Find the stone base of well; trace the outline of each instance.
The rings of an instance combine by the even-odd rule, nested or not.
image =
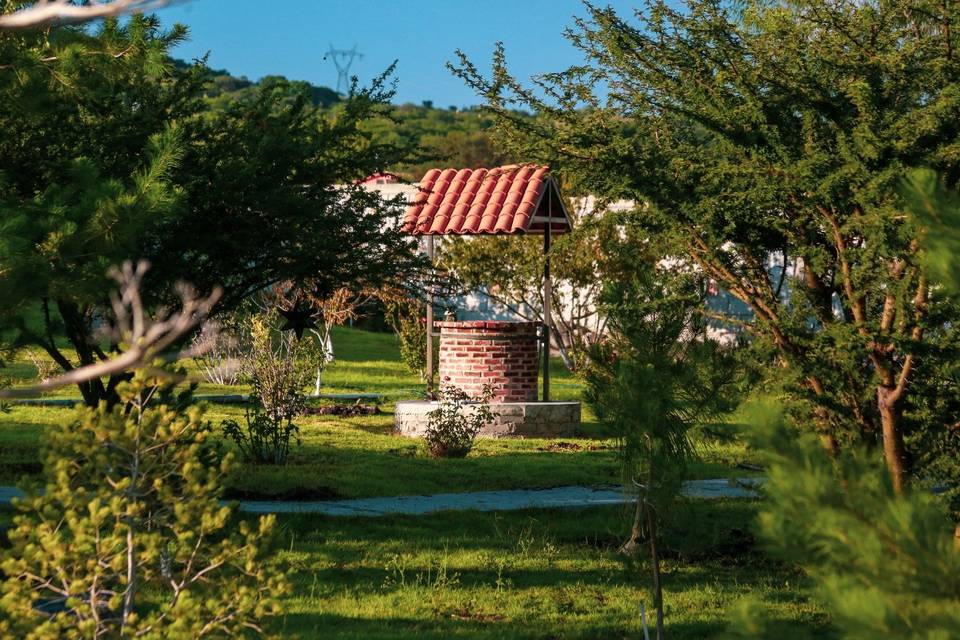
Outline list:
[[[581,403],[565,401],[549,402],[518,402],[490,403],[490,409],[496,416],[493,422],[480,432],[479,437],[523,437],[546,438],[575,436],[579,431],[581,420]],[[428,425],[427,414],[436,408],[437,402],[419,401],[402,401],[396,403],[395,414],[395,430],[401,435],[412,437],[419,437],[424,435]],[[464,409],[468,413],[471,409],[468,404]]]

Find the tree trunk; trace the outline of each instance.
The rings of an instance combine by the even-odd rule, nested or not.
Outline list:
[[[63,321],[66,335],[77,355],[80,367],[94,364],[100,361],[95,343],[86,313],[73,302],[62,300],[57,300],[57,308]],[[102,380],[95,379],[77,384],[85,404],[92,407],[96,407],[102,399],[112,406],[120,400],[116,390],[116,385],[123,380],[122,375],[119,379],[111,380],[109,386],[105,387]]]
[[[657,640],[664,640],[664,620],[663,599],[658,548],[658,533],[655,513],[653,509],[647,508],[646,512],[651,560],[651,565],[653,581],[654,597],[654,603],[656,610],[656,634]]]
[[[621,546],[618,551],[627,555],[632,555],[636,550],[639,541],[642,537],[643,512],[642,505],[642,496],[637,497],[634,519],[629,537]]]
[[[900,398],[894,396],[895,389],[885,386],[879,386],[877,390],[878,400],[878,405],[881,421],[885,462],[891,475],[893,486],[896,493],[901,493],[904,487],[909,468],[909,462],[901,427],[901,418],[902,410]]]
[[[562,335],[556,325],[551,327],[551,335],[553,339],[553,344],[557,347],[558,353],[565,367],[568,371],[575,371],[575,363],[570,353],[569,345],[565,344],[562,339]]]

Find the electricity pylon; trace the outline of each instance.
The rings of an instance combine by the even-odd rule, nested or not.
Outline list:
[[[349,71],[352,64],[355,59],[364,57],[362,53],[357,52],[356,44],[351,50],[339,49],[335,49],[331,43],[329,50],[324,54],[324,59],[330,59],[334,64],[337,70],[338,74],[336,89],[337,93],[344,93],[349,89],[350,83]]]

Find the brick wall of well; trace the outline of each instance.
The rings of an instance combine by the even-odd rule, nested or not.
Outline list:
[[[493,402],[522,402],[537,401],[538,366],[537,323],[527,322],[481,321],[445,321],[436,323],[440,330],[439,375],[441,383],[450,384],[461,389],[471,396],[481,395],[484,384],[489,384],[494,390]]]

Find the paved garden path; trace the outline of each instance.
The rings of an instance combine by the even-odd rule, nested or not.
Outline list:
[[[631,497],[617,488],[595,488],[579,486],[568,486],[546,489],[529,489],[368,498],[326,501],[239,501],[239,510],[251,513],[307,513],[331,516],[381,516],[395,514],[422,515],[443,511],[494,511],[536,508],[572,508],[620,504],[631,501]],[[683,493],[690,497],[705,499],[758,497],[756,488],[763,480],[759,478],[746,478],[737,480],[715,479],[689,481],[684,484]],[[16,487],[0,487],[0,503],[8,504],[12,498],[23,495]]]

